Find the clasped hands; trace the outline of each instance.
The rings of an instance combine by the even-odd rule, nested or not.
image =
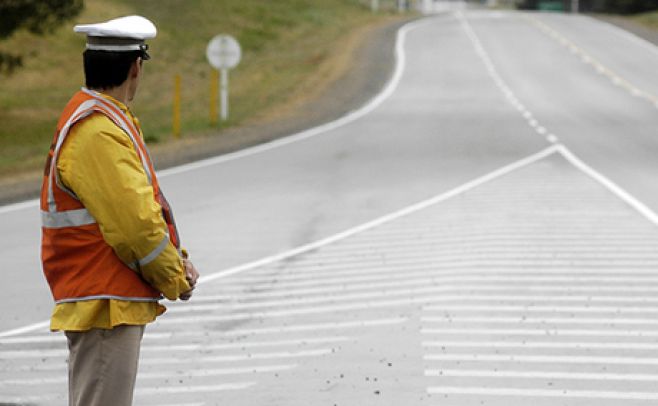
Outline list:
[[[199,273],[194,266],[191,261],[187,259],[183,259],[184,271],[186,279],[190,285],[191,289],[185,292],[181,293],[179,298],[184,301],[186,301],[190,299],[195,288],[199,277]]]

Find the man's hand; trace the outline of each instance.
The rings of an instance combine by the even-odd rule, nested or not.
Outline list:
[[[183,259],[184,271],[187,280],[191,288],[190,290],[181,294],[180,297],[181,300],[186,301],[190,299],[195,288],[199,277],[199,273],[198,272],[192,263],[192,262],[187,259]]]

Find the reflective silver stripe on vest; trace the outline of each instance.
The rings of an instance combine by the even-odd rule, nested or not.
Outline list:
[[[56,212],[56,204],[54,199],[53,184],[54,182],[61,189],[70,194],[77,200],[79,200],[70,191],[61,184],[56,166],[60,150],[68,133],[71,126],[82,118],[84,118],[93,113],[92,109],[95,103],[93,100],[89,100],[82,103],[70,117],[60,131],[55,148],[54,148],[52,160],[51,159],[50,176],[48,182],[48,207],[50,212]]]
[[[102,300],[107,299],[127,301],[136,302],[156,302],[162,299],[162,296],[157,298],[137,297],[126,297],[114,295],[96,295],[92,296],[88,296],[76,298],[69,298],[57,300],[54,302],[57,304],[79,302],[79,301]]]
[[[135,267],[140,268],[146,265],[154,260],[166,249],[169,244],[170,240],[169,235],[165,235],[164,239],[161,242],[153,251],[138,261],[135,262]]]
[[[53,212],[41,211],[42,226],[45,228],[56,229],[60,228],[82,226],[96,223],[96,221],[86,209],[78,209],[76,210]]]

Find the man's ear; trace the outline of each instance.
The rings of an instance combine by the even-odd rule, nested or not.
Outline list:
[[[133,78],[137,77],[141,73],[142,65],[142,58],[138,57],[131,65],[129,72],[130,77]]]

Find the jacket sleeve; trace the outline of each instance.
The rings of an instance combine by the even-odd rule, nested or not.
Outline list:
[[[154,199],[152,187],[130,138],[108,118],[100,114],[95,114],[72,127],[61,151],[57,166],[63,184],[74,192],[99,225],[103,237],[123,262],[139,272],[145,280],[170,300],[175,300],[190,287],[186,280],[180,255],[169,239],[161,207]]]

